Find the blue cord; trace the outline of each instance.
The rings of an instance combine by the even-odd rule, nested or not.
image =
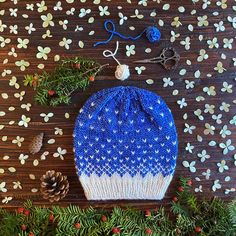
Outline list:
[[[115,35],[125,40],[132,40],[134,41],[142,37],[143,34],[146,33],[146,36],[151,43],[156,42],[160,40],[161,34],[159,30],[156,27],[152,26],[147,27],[143,32],[135,37],[129,36],[128,37],[123,35],[118,32],[116,32],[116,28],[114,22],[111,20],[106,20],[104,23],[104,27],[107,32],[110,33],[110,37],[105,41],[98,42],[94,44],[94,48],[95,47],[99,45],[103,45],[109,43],[112,39],[114,35]],[[111,29],[108,28],[110,24],[111,28]]]

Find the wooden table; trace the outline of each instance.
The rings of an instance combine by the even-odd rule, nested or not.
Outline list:
[[[179,176],[191,177],[195,191],[203,197],[219,196],[225,200],[229,200],[236,196],[235,187],[236,169],[234,157],[235,151],[230,151],[224,156],[219,144],[231,140],[235,146],[236,128],[234,115],[236,114],[235,103],[235,56],[235,30],[231,22],[235,16],[234,0],[227,0],[227,8],[219,2],[213,1],[208,5],[200,1],[194,4],[190,0],[176,1],[131,1],[103,1],[99,4],[94,4],[98,1],[87,0],[85,4],[77,0],[73,1],[61,1],[61,10],[58,1],[46,0],[45,5],[39,1],[11,1],[7,0],[0,3],[0,53],[1,57],[0,70],[2,74],[0,82],[0,141],[0,187],[1,205],[7,208],[13,208],[19,206],[27,199],[33,200],[35,204],[44,205],[51,205],[42,198],[39,191],[40,182],[39,178],[48,170],[53,169],[67,175],[70,183],[69,195],[57,204],[62,205],[75,204],[85,207],[91,205],[109,208],[115,205],[128,205],[144,209],[154,208],[158,205],[168,205],[174,194]],[[178,131],[179,139],[179,150],[178,161],[174,179],[163,201],[119,201],[91,202],[87,201],[77,177],[74,166],[74,157],[72,149],[72,133],[75,119],[79,110],[89,96],[100,89],[112,87],[119,85],[131,85],[151,90],[162,96],[172,110]],[[33,99],[35,92],[22,84],[24,75],[53,70],[57,63],[54,59],[57,54],[60,58],[79,55],[92,58],[102,63],[110,63],[109,67],[92,83],[86,91],[79,91],[74,95],[70,106],[50,107],[43,107],[36,104]],[[125,34],[135,35],[151,24],[158,26],[162,34],[160,43],[150,44],[144,36],[136,42],[120,40],[120,48],[117,56],[121,63],[130,66],[131,76],[127,81],[122,82],[115,79],[114,74],[116,63],[103,57],[102,53],[104,49],[114,50],[116,37],[106,46],[93,47],[94,42],[104,40],[109,36],[102,26],[105,19],[113,19],[118,31]],[[142,65],[146,68],[139,76],[135,69],[138,65],[131,63],[137,59],[156,56],[166,46],[174,47],[182,57],[176,70],[167,71],[160,65]],[[33,136],[41,132],[45,133],[44,144],[40,153],[33,155],[28,154],[28,146]],[[38,46],[51,48],[47,60],[37,58]],[[43,27],[42,15],[52,14],[54,26]],[[59,147],[67,150],[63,160],[52,156]],[[23,114],[31,119],[27,128],[18,124]],[[126,56],[126,45],[135,45],[135,55]],[[224,159],[229,169],[220,173],[217,164]],[[196,165],[196,172],[190,172],[190,169],[183,166],[183,160]],[[64,38],[73,40],[68,49],[58,44]],[[39,115],[43,113],[53,113],[53,117],[47,122]],[[13,143],[17,136],[25,138],[20,147]],[[217,37],[218,47],[209,48],[210,40]],[[19,67],[21,59],[27,61],[30,65],[24,69]],[[216,25],[223,21],[224,31],[216,32]],[[212,188],[217,179],[222,187],[214,192]],[[224,128],[232,133],[224,137],[220,131]],[[100,10],[106,13],[106,5],[111,15],[100,16]],[[212,172],[208,180],[203,174],[208,169]],[[191,154],[186,148],[187,143],[194,147]],[[55,134],[56,127],[62,129],[63,135]],[[41,160],[41,155],[45,152],[49,152],[45,160]],[[119,26],[119,15],[126,18]],[[155,82],[151,85],[146,83],[146,79],[151,79]],[[224,72],[220,73],[219,66],[223,62]],[[191,132],[185,124],[196,127]],[[215,141],[217,146],[209,146],[209,141]],[[211,156],[208,160],[204,154],[203,149]],[[20,154],[29,156],[24,162],[24,156],[19,158]],[[214,111],[208,107],[208,105],[215,105]],[[88,13],[82,17],[83,13],[82,7]],[[198,111],[201,110],[201,115],[195,116]],[[171,78],[171,83],[163,78]],[[232,191],[225,195],[228,188]],[[207,131],[207,122],[211,127]],[[182,102],[183,108],[179,107]],[[44,39],[45,34],[49,35]],[[227,181],[230,176],[231,180]]]

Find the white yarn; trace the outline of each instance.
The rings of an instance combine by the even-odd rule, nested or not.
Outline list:
[[[116,67],[115,76],[116,78],[122,81],[127,80],[130,75],[129,66],[127,65],[119,65]]]
[[[103,51],[103,56],[107,58],[110,57],[112,57],[118,64],[117,68],[116,66],[115,77],[118,79],[122,81],[127,80],[130,75],[129,66],[124,64],[123,65],[121,64],[120,63],[115,56],[117,53],[119,47],[119,43],[117,40],[116,44],[116,48],[114,52],[114,54],[112,51],[108,50]]]

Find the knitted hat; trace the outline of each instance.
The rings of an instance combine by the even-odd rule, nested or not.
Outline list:
[[[162,99],[154,93],[146,90],[130,86],[126,87],[121,86],[108,89],[101,90],[90,97],[80,111],[75,124],[74,135],[75,161],[78,175],[86,196],[88,200],[123,199],[162,199],[172,179],[176,164],[178,146],[176,129],[172,115],[170,110]]]

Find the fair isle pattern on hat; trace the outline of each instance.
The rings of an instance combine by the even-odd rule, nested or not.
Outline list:
[[[74,132],[74,140],[75,162],[78,175],[86,196],[88,200],[123,199],[162,199],[172,179],[176,165],[178,146],[177,133],[172,114],[170,110],[162,99],[154,93],[146,90],[130,86],[125,87],[121,86],[112,88],[101,90],[90,97],[80,111],[76,121]]]

